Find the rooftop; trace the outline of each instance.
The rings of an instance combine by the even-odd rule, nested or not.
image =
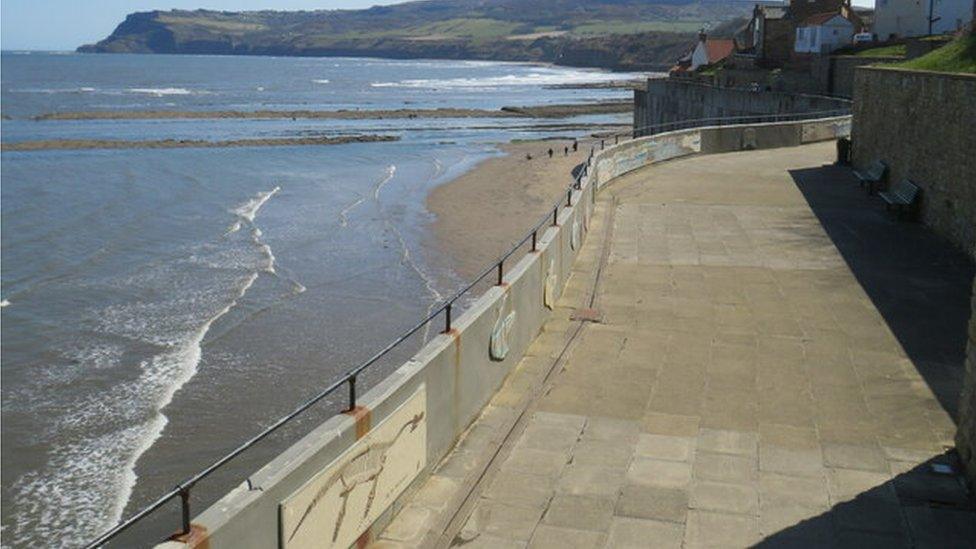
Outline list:
[[[692,157],[645,168],[620,178],[600,194],[592,225],[566,290],[538,339],[475,424],[379,537],[378,547],[414,546],[422,541],[467,547],[574,547],[681,546],[775,544],[957,545],[976,538],[976,511],[955,476],[940,474],[931,465],[948,463],[964,355],[972,263],[919,224],[896,222],[859,189],[849,170],[831,165],[835,145],[829,142],[793,148]]]

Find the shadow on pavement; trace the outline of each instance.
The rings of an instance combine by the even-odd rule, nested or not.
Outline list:
[[[879,197],[865,195],[848,167],[825,165],[821,167],[791,170],[791,176],[843,258],[945,410],[956,420],[963,374],[974,265],[966,254],[922,224],[900,221],[886,211]]]
[[[969,548],[976,546],[976,508],[963,483],[954,454],[948,453],[936,456],[914,467],[906,464],[906,470],[888,482],[857,495],[854,499],[834,505],[830,510],[771,535],[755,546],[762,548],[799,547],[850,547],[859,549],[908,547]],[[942,467],[951,466],[953,473],[945,474],[936,472],[933,466]]]

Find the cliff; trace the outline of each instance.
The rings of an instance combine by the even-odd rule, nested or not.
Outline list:
[[[687,2],[683,0],[594,0],[428,0],[359,10],[222,12],[209,10],[140,12],[131,14],[105,40],[78,48],[80,52],[111,53],[158,53],[313,56],[372,56],[394,58],[432,58],[551,62],[565,65],[619,69],[653,69],[668,66],[694,43],[694,33],[703,25],[714,26],[747,12],[746,6],[715,1]]]

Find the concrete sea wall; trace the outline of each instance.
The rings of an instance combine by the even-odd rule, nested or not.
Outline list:
[[[618,176],[657,162],[695,154],[790,146],[849,135],[849,116],[812,121],[701,128],[671,132],[625,142],[597,153],[588,176],[572,194],[571,205],[560,210],[557,223],[541,231],[536,252],[529,253],[507,270],[502,284],[489,289],[452,323],[452,331],[435,336],[411,359],[359,399],[357,409],[329,419],[194,519],[191,537],[183,542],[166,542],[163,547],[204,546],[215,548],[249,548],[346,547],[371,540],[371,532],[380,532],[412,492],[448,452],[502,384],[541,329],[568,280],[574,261],[586,237],[597,191]]]
[[[856,68],[852,132],[853,160],[855,166],[864,167],[876,160],[882,160],[889,165],[889,182],[909,178],[922,188],[921,207],[921,220],[976,258],[976,118],[976,75],[939,73],[882,67]]]
[[[667,122],[708,118],[762,115],[780,115],[793,113],[838,111],[850,109],[850,102],[843,99],[822,96],[766,91],[754,91],[719,87],[685,80],[668,78],[648,80],[646,90],[635,90],[634,105],[634,125],[638,130]],[[638,131],[639,135],[647,132]]]
[[[956,446],[969,483],[972,488],[976,490],[976,280],[974,280],[971,311],[969,325],[967,351],[963,386],[960,398],[958,427],[955,439]]]

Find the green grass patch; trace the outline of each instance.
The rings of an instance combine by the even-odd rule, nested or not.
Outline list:
[[[415,36],[423,36],[427,35],[477,39],[482,38],[495,38],[509,35],[521,25],[517,23],[492,19],[476,18],[461,18],[434,22],[420,27],[409,30],[409,34]]]
[[[897,45],[883,46],[858,51],[852,55],[863,57],[882,57],[889,56],[904,57],[907,52],[907,48],[905,44],[895,44]]]
[[[965,35],[954,40],[948,44],[921,57],[894,65],[901,68],[944,72],[976,74],[976,35]]]
[[[576,26],[571,30],[572,34],[585,35],[631,34],[654,31],[663,32],[694,32],[702,28],[703,22],[698,20],[690,21],[641,21],[619,20],[594,20]]]

